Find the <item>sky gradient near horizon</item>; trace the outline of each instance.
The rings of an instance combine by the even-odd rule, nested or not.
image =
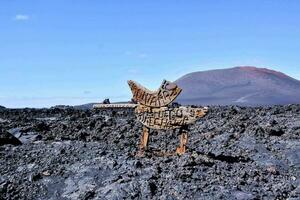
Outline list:
[[[162,1],[138,0],[123,1],[119,0],[63,0],[40,1],[36,0],[0,0],[0,105],[8,107],[47,107],[59,104],[73,105],[101,101],[105,98],[109,98],[113,101],[126,101],[132,97],[126,81],[130,79],[136,80],[150,89],[156,89],[164,78],[172,81],[189,72],[232,67],[237,66],[250,66],[265,67],[280,71],[300,80],[300,0],[254,0],[250,1],[228,0],[188,0],[166,0]]]

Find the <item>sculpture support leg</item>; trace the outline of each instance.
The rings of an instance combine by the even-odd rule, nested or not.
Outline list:
[[[188,138],[188,135],[187,130],[183,129],[181,131],[180,142],[180,146],[176,149],[176,153],[180,155],[184,154],[186,150],[186,146]]]
[[[144,152],[147,148],[149,135],[149,128],[148,128],[144,126],[143,129],[143,131],[139,147],[139,151],[138,155],[140,155],[140,156],[144,154]]]

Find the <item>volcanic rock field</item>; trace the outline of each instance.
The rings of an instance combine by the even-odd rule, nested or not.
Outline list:
[[[152,152],[157,151],[174,152],[179,143],[180,131],[157,131],[151,130],[150,135],[149,148],[143,157],[136,157],[139,142],[142,130],[142,126],[136,119],[132,109],[81,110],[69,108],[33,109],[12,109],[0,108],[0,199],[153,199],[236,199],[240,200],[249,199],[286,199],[295,200],[300,198],[300,105],[289,105],[285,106],[261,107],[216,106],[210,107],[208,114],[189,127],[189,134],[187,152],[181,156],[157,156]]]

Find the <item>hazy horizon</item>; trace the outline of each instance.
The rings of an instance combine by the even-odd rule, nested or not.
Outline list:
[[[202,71],[214,69],[231,68],[237,66],[253,66],[271,69],[282,72],[300,81],[299,58],[300,46],[300,1],[261,1],[257,0],[246,2],[236,0],[230,1],[173,1],[169,0],[157,2],[135,0],[128,2],[114,0],[110,1],[43,1],[29,0],[25,1],[1,1],[0,6],[0,105],[7,107],[48,107],[56,105],[77,105],[92,102],[99,102],[108,97],[113,101],[125,101],[131,98],[131,93],[126,81],[132,79],[141,83],[150,89],[156,89],[163,79],[173,81],[185,74],[197,71]]]

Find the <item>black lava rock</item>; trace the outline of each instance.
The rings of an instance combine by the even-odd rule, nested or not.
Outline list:
[[[143,126],[137,121],[132,108],[120,109],[80,110],[69,107],[45,109],[0,109],[0,144],[20,144],[20,139],[26,143],[20,146],[6,145],[0,147],[0,199],[300,199],[300,105],[265,107],[211,106],[206,116],[189,126],[187,152],[181,156],[160,156],[156,151],[174,152],[179,143],[179,131],[150,130],[150,135],[148,149],[144,157],[136,157]]]
[[[7,131],[0,129],[0,146],[8,144],[15,145],[20,145],[22,144],[20,140],[19,140],[10,133]]]

